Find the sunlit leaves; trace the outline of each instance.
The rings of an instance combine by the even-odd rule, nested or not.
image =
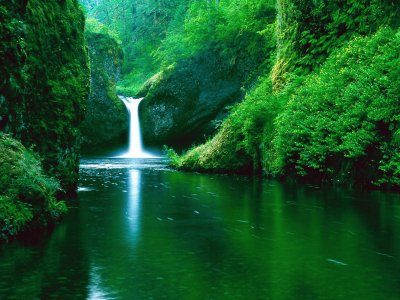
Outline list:
[[[385,154],[380,166],[374,165],[385,173],[390,171],[394,177],[398,175],[393,169],[397,165],[394,145],[391,141],[394,127],[393,121],[398,119],[400,111],[400,98],[387,91],[397,89],[400,83],[394,76],[398,71],[398,62],[400,41],[396,32],[388,29],[383,29],[371,38],[358,38],[332,55],[318,73],[309,76],[302,86],[298,88],[283,114],[278,118],[276,126],[277,132],[274,143],[278,153],[283,156],[287,164],[294,164],[299,171],[300,176],[307,175],[308,171],[316,170],[321,173],[326,173],[333,168],[340,168],[341,164],[350,163],[351,168],[355,167],[356,162],[361,160],[368,164],[373,164],[374,156],[382,149],[380,145],[385,144]],[[392,179],[386,183],[394,183]],[[393,80],[386,80],[389,76]],[[385,183],[382,179],[378,183]]]

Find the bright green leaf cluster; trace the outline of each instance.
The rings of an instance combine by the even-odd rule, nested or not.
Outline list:
[[[16,235],[22,231],[32,227],[43,226],[57,218],[66,212],[66,207],[64,201],[57,201],[55,195],[60,189],[59,182],[52,178],[46,176],[43,171],[41,164],[36,154],[26,148],[19,142],[0,132],[0,237],[0,241]]]
[[[398,31],[382,28],[377,34],[366,38],[357,37],[344,47],[332,54],[318,72],[308,77],[291,97],[284,111],[276,120],[276,135],[273,142],[278,158],[283,164],[278,172],[285,172],[293,166],[299,176],[321,176],[331,180],[337,177],[341,180],[348,179],[359,182],[365,185],[391,183],[399,180],[398,147],[392,138],[399,125],[400,115],[400,85],[399,76],[400,54],[400,35]],[[393,177],[389,180],[383,180],[383,177]]]
[[[318,71],[308,76],[292,77],[291,83],[279,92],[273,92],[271,81],[268,77],[262,79],[255,90],[249,94],[243,102],[236,106],[215,137],[207,143],[191,150],[181,157],[174,160],[174,165],[180,168],[219,171],[237,171],[245,169],[262,170],[267,174],[275,177],[290,176],[312,180],[358,184],[364,186],[381,186],[398,187],[400,182],[399,141],[398,137],[400,114],[400,68],[400,31],[382,27],[376,34],[366,37],[357,37],[332,54]]]

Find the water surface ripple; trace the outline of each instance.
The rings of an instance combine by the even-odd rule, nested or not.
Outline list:
[[[16,242],[0,249],[0,299],[279,299],[400,299],[400,197],[396,193],[370,192],[296,185],[239,176],[212,175],[178,172],[167,168],[165,159],[86,159],[81,162],[81,177],[79,187],[79,200],[70,202],[70,213],[51,235],[37,241]]]

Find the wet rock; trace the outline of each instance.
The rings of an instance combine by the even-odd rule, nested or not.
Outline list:
[[[240,77],[232,72],[223,63],[218,61],[218,57],[211,55],[207,57],[203,56],[181,62],[175,66],[168,68],[156,75],[147,82],[138,95],[145,97],[140,107],[141,125],[144,143],[154,145],[176,145],[180,146],[189,145],[194,142],[203,140],[208,136],[213,134],[221,120],[226,116],[231,105],[242,98]]]
[[[82,146],[84,151],[88,151],[96,146],[108,144],[124,136],[128,127],[127,112],[123,103],[118,97],[116,93],[116,83],[120,76],[120,70],[123,58],[123,54],[122,49],[115,39],[104,31],[100,33],[87,31],[86,35],[88,43],[91,66],[91,92],[88,100],[88,104],[85,119],[81,126],[82,136]]]

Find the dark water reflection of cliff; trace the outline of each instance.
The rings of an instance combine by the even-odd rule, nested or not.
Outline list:
[[[103,159],[82,161],[79,200],[63,223],[58,226],[50,237],[33,244],[15,243],[2,249],[0,253],[0,299],[400,299],[400,196],[396,194],[333,189],[320,189],[316,187],[284,184],[247,177],[182,173],[167,169],[162,160],[127,160]]]

